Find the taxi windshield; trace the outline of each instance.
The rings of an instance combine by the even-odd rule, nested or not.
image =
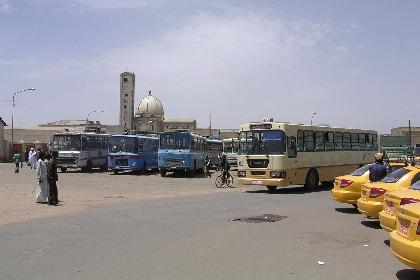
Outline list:
[[[405,175],[410,172],[410,170],[405,168],[401,168],[391,173],[382,179],[381,182],[388,183],[395,183]]]
[[[367,164],[369,165],[365,165],[361,167],[349,175],[356,176],[361,176],[366,173],[366,172],[370,170],[369,169],[371,165],[372,164]]]

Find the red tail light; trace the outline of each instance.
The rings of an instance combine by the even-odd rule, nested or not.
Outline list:
[[[404,205],[413,203],[417,203],[420,202],[420,200],[419,199],[411,198],[402,198],[400,202],[400,205]]]
[[[350,186],[353,182],[354,181],[344,179],[342,181],[341,179],[340,187],[342,188]]]
[[[376,198],[382,195],[386,192],[388,191],[386,189],[378,188],[371,188],[369,196],[371,198]]]

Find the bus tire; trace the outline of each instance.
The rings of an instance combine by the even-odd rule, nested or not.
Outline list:
[[[107,171],[108,170],[108,166],[107,165],[104,165],[100,166],[100,171],[103,172]]]
[[[308,172],[306,177],[305,182],[304,189],[307,191],[312,191],[316,190],[319,186],[319,175],[316,169],[311,168]]]
[[[143,162],[143,165],[141,171],[142,174],[146,174],[147,170],[147,167],[146,162]]]
[[[277,186],[266,186],[269,192],[274,192],[277,188]]]
[[[161,177],[165,177],[166,175],[166,170],[162,169],[161,168],[160,173]]]
[[[113,173],[114,174],[116,175],[120,172],[118,170],[114,170]]]
[[[66,173],[67,169],[66,167],[62,167],[61,170],[62,173]]]
[[[89,159],[87,162],[87,164],[85,168],[86,172],[91,173],[92,171],[92,163]]]

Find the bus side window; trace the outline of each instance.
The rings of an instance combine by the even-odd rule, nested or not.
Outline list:
[[[334,132],[330,131],[329,131],[325,133],[325,149],[328,151],[334,150]]]
[[[298,130],[297,133],[297,151],[299,152],[304,151],[304,132],[302,130]]]
[[[334,141],[335,145],[335,150],[343,150],[343,133],[341,132],[335,132],[335,137]]]
[[[350,150],[352,149],[351,140],[351,134],[348,132],[344,132],[343,135],[343,149],[346,150]]]
[[[288,157],[291,158],[296,158],[297,156],[296,141],[296,137],[292,136],[290,136],[287,138],[288,142]]]
[[[314,151],[314,131],[310,130],[305,130],[304,133],[304,150],[307,151]]]
[[[368,134],[367,145],[367,150],[373,150],[373,136],[372,134]]]
[[[364,150],[366,150],[367,146],[367,140],[366,142],[367,135],[365,134],[359,134],[359,149]]]
[[[324,133],[323,131],[316,131],[315,134],[315,150],[318,151],[323,151],[325,150]]]
[[[351,144],[352,150],[360,150],[359,142],[359,138],[358,135],[359,134],[353,133],[351,135]]]
[[[373,134],[373,150],[378,150],[378,149],[377,134]]]

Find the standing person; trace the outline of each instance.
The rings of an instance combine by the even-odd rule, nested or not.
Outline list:
[[[387,174],[387,168],[384,164],[383,160],[383,156],[381,153],[377,153],[376,155],[375,153],[375,162],[369,169],[369,180],[372,182],[376,182],[382,180]]]
[[[53,151],[47,165],[47,173],[49,189],[48,204],[51,205],[57,206],[58,204],[58,192],[56,183],[58,180],[57,168],[56,161],[57,156],[58,158],[58,153],[57,151]]]
[[[19,173],[20,165],[22,165],[22,157],[21,155],[17,150],[13,156],[13,159],[15,163],[15,173]]]
[[[29,153],[29,163],[31,167],[31,169],[36,169],[37,165],[37,156],[36,152],[34,148],[31,148],[30,152]]]
[[[211,177],[210,171],[210,167],[211,161],[207,154],[206,155],[203,161],[204,175],[205,178],[210,177]]]
[[[43,152],[39,152],[39,158],[37,162],[36,175],[37,175],[38,183],[36,189],[36,203],[48,203],[49,187],[47,179],[47,167],[44,161],[45,160],[45,156]]]
[[[29,148],[26,148],[26,150],[24,156],[25,163],[27,163],[29,165],[28,161],[29,163]]]

